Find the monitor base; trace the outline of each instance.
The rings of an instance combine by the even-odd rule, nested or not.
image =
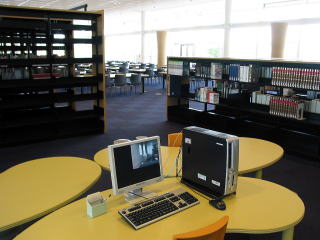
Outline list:
[[[150,191],[143,191],[142,188],[138,188],[138,189],[133,190],[124,194],[126,198],[124,199],[131,204],[135,204],[134,203],[146,200],[149,198],[152,198],[156,196],[156,194],[154,192]]]

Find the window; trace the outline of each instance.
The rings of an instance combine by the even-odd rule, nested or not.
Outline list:
[[[144,61],[146,62],[153,63],[157,63],[157,34],[155,33],[149,33],[145,34],[145,40],[144,38],[145,44],[144,55]]]
[[[320,48],[319,42],[320,40],[320,34],[318,30],[320,28],[320,24],[304,24],[302,25],[289,25],[288,27],[285,46],[285,50],[284,54],[285,58],[296,58],[304,60],[319,60]]]
[[[132,61],[136,62],[141,61],[141,36],[138,34],[134,34],[130,35],[110,36],[111,37],[106,36],[106,59],[109,60],[121,60]]]
[[[302,26],[302,30],[300,35],[301,39],[301,43],[299,51],[300,51],[300,58],[306,60],[315,60],[319,61],[320,57],[319,58],[320,52],[320,47],[319,43],[320,41],[320,31],[319,33],[320,24],[307,24],[309,25],[304,25]]]
[[[264,27],[252,27],[232,28],[230,34],[230,57],[237,58],[270,58],[271,54],[271,26],[266,26]]]
[[[289,59],[294,59],[299,58],[300,39],[301,31],[301,25],[288,25],[286,36],[284,54],[284,58]]]
[[[201,57],[222,57],[223,52],[223,48],[224,30],[220,29],[216,29],[214,30],[201,30],[189,31],[173,32],[169,32],[167,41],[167,45],[168,49],[167,50],[168,56],[181,56],[196,57],[194,56]]]
[[[319,37],[317,33],[320,26],[316,24],[320,19],[319,9],[320,5],[320,0],[231,0],[230,26],[224,26],[225,16],[225,0],[214,0],[205,2],[186,1],[182,7],[180,3],[172,2],[173,7],[145,11],[144,33],[142,31],[142,11],[128,11],[105,13],[106,25],[105,33],[107,37],[106,52],[107,60],[123,60],[142,61],[141,39],[144,35],[144,61],[156,63],[157,59],[157,41],[156,30],[168,30],[167,45],[167,56],[223,57],[224,47],[224,28],[230,28],[230,36],[228,50],[230,57],[239,58],[271,58],[271,31],[270,22],[290,20],[285,47],[285,58],[317,59]]]

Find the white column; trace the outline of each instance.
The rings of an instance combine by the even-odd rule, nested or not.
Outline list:
[[[287,22],[273,22],[272,24],[271,22],[272,38],[272,48],[271,57],[274,58],[283,58],[285,43],[286,34],[287,30],[288,24]]]
[[[141,57],[140,61],[144,63],[145,61],[145,50],[144,52],[145,48],[145,12],[143,11],[141,11],[141,51],[140,55],[141,53]]]
[[[231,10],[232,0],[225,0],[225,16],[224,33],[224,48],[223,57],[229,57],[229,53],[230,37],[230,22]]]

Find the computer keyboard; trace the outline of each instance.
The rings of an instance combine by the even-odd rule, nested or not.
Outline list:
[[[184,210],[199,203],[199,200],[183,189],[178,189],[153,198],[151,198],[143,202],[138,203],[131,207],[122,209],[118,213],[125,218],[135,229],[139,229],[143,227],[167,217],[176,213]]]

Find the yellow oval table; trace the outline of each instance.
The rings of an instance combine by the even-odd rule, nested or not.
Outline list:
[[[7,170],[0,174],[0,232],[38,218],[47,214],[65,205],[78,197],[91,187],[99,178],[101,174],[101,168],[94,162],[90,160],[76,157],[50,157],[29,161],[15,166]]]
[[[262,179],[262,169],[273,164],[279,160],[280,160],[284,153],[283,148],[276,144],[269,141],[254,138],[240,137],[239,140],[239,174],[243,174],[251,172],[255,172],[256,177]],[[161,146],[161,153],[162,157],[163,171],[165,176],[173,176],[176,174],[175,165],[175,161],[178,155],[179,151],[179,147],[169,147]],[[94,157],[94,161],[98,163],[104,170],[109,170],[109,159],[108,150],[109,149],[105,148],[96,153]],[[182,168],[181,167],[181,161],[178,161],[178,169]]]
[[[117,240],[123,240],[125,239],[136,240],[150,239],[155,240],[170,240],[174,234],[186,232],[208,225],[216,221],[221,217],[225,215],[229,215],[229,221],[226,232],[233,233],[264,234],[265,233],[282,232],[282,240],[293,240],[294,226],[298,224],[303,218],[305,209],[302,201],[297,194],[277,184],[260,179],[244,177],[238,177],[238,185],[237,194],[225,198],[225,202],[227,207],[225,211],[221,211],[213,208],[203,196],[191,191],[176,178],[168,178],[161,182],[145,188],[159,194],[179,188],[184,188],[200,200],[200,204],[197,205],[138,230],[134,230],[118,213],[119,210],[130,205],[124,200],[124,195],[113,196],[111,189],[103,192],[104,197],[108,198],[107,203],[107,213],[95,218],[86,217],[86,204],[85,199],[81,199],[58,210],[43,218],[18,235],[14,240],[57,240],[86,240],[90,239],[99,240],[104,240],[108,239]]]

